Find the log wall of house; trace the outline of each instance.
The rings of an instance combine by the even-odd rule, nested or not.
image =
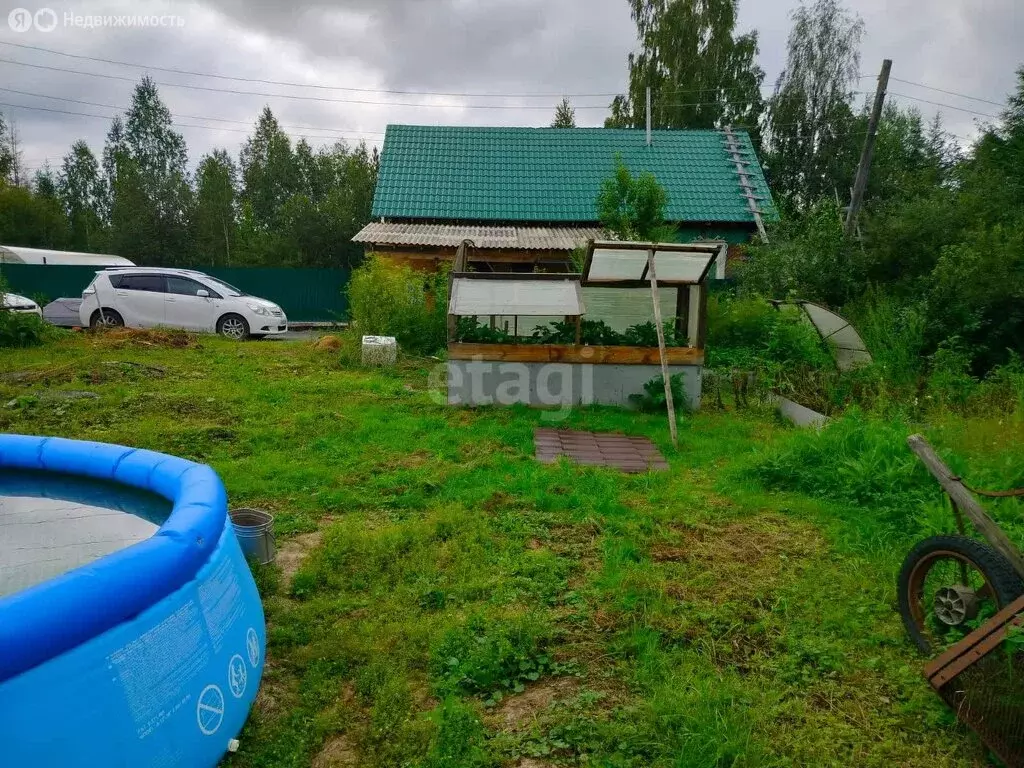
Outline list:
[[[497,271],[502,271],[501,267],[505,265],[518,271],[529,265],[534,265],[537,271],[566,271],[571,263],[569,251],[480,249],[478,248],[471,252],[470,264],[487,263]],[[367,254],[373,253],[395,264],[408,266],[414,269],[426,272],[435,272],[441,262],[454,262],[457,248],[440,247],[436,248],[403,249],[378,246],[367,248]]]

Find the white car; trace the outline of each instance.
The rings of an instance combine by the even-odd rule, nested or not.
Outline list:
[[[288,325],[286,315],[279,306],[267,300],[247,295],[229,284],[198,271],[179,269],[125,267],[101,270],[83,293],[79,316],[82,327],[123,326],[138,328],[166,327],[201,332],[214,332],[235,340],[281,334],[287,331]]]
[[[34,314],[41,319],[43,315],[41,309],[37,303],[26,297],[17,294],[9,293],[0,293],[0,309],[21,313],[30,314]]]

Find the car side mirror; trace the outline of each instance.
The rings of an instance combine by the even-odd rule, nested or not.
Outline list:
[[[208,290],[202,289],[198,289],[195,296],[202,298],[209,298],[210,294]]]

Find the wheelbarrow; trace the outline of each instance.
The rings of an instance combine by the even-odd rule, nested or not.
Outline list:
[[[934,658],[925,668],[925,677],[961,720],[975,731],[992,751],[1008,766],[1024,766],[1024,557],[974,497],[998,498],[1024,497],[1024,490],[986,491],[971,488],[948,468],[922,436],[915,435],[907,442],[950,498],[959,535],[933,536],[914,547],[905,560],[898,579],[899,609],[908,633],[920,650]],[[970,521],[986,542],[968,537],[965,518]]]

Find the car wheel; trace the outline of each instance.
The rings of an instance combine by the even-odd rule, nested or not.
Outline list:
[[[236,314],[229,314],[224,316],[218,321],[217,328],[217,332],[224,337],[230,339],[239,341],[244,340],[249,337],[250,332],[249,325],[245,319],[241,316]]]
[[[124,326],[124,321],[121,315],[117,311],[104,308],[95,311],[90,318],[90,328],[102,328],[119,327]]]

